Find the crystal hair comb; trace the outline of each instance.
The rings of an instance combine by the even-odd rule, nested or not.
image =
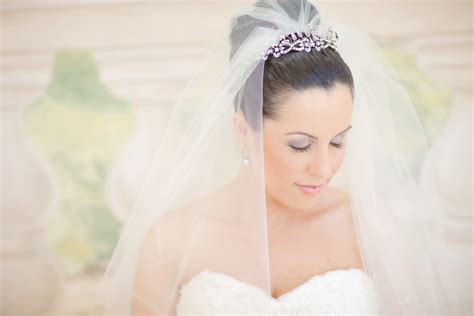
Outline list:
[[[260,59],[267,60],[270,55],[277,58],[291,51],[303,51],[309,52],[313,47],[318,51],[329,47],[335,50],[338,37],[337,33],[330,27],[325,31],[316,28],[311,24],[309,24],[310,32],[296,32],[281,36],[279,42],[273,45],[268,49],[262,52],[262,57]]]

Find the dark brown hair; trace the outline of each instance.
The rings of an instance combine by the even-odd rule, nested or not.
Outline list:
[[[300,52],[294,51],[276,58],[271,56],[264,62],[263,85],[263,118],[275,118],[278,112],[278,103],[282,101],[286,94],[292,91],[300,91],[305,89],[316,88],[330,89],[337,83],[347,84],[354,96],[354,84],[352,75],[350,70],[337,51],[327,48],[320,51],[313,49],[309,52]],[[242,15],[233,19],[230,36],[231,51],[230,55],[231,59],[250,33],[257,27],[266,27],[277,29],[276,25],[261,20],[248,15]],[[300,13],[299,10],[308,4],[306,0],[299,1],[295,0],[276,0],[291,18],[297,20]],[[245,103],[245,93],[260,87],[255,87],[255,82],[262,82],[256,78],[251,78],[259,72],[255,72],[249,78],[241,91],[241,102],[236,98],[234,106],[240,105],[244,114],[252,109],[250,105]],[[310,3],[310,18],[315,17],[318,13],[317,9]],[[268,7],[264,0],[258,0],[254,6]]]

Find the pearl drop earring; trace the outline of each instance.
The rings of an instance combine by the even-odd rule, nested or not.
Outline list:
[[[247,149],[248,148],[244,147],[244,159],[242,160],[242,164],[247,167],[248,166],[250,165],[250,160],[248,158],[248,154]]]

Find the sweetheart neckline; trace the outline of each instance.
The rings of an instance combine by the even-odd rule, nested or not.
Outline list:
[[[244,281],[239,280],[229,275],[223,273],[207,270],[203,270],[197,274],[186,283],[180,287],[180,291],[182,290],[195,279],[199,276],[206,274],[222,277],[242,285],[258,291],[262,293],[266,297],[271,300],[275,302],[281,302],[290,297],[294,295],[294,293],[300,291],[311,284],[313,280],[326,278],[330,275],[338,273],[358,272],[362,273],[367,276],[366,271],[362,269],[358,268],[348,268],[342,269],[331,270],[324,273],[315,275],[306,281],[285,293],[284,293],[277,297],[272,296],[259,287]]]

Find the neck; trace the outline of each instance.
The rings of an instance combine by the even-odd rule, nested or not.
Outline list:
[[[312,221],[318,217],[322,213],[321,202],[316,203],[316,206],[309,209],[294,208],[290,208],[283,205],[274,199],[268,194],[266,194],[267,216],[267,220],[269,223],[269,225],[274,224],[278,225],[278,223],[284,225],[290,223],[299,223],[303,224]]]

